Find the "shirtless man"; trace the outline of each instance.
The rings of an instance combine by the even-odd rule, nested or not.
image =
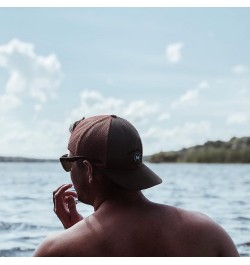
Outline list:
[[[174,207],[155,203],[150,201],[142,194],[141,190],[160,184],[163,181],[142,162],[142,146],[140,136],[134,127],[127,121],[114,115],[102,115],[80,120],[71,127],[71,134],[68,145],[69,155],[64,155],[60,160],[65,170],[71,173],[71,177],[76,193],[69,190],[73,184],[65,184],[53,192],[54,210],[66,230],[48,237],[38,246],[33,256],[107,256],[111,257],[116,256],[122,257],[127,256],[160,256],[164,257],[189,256],[197,257],[220,256],[239,256],[236,248],[230,237],[220,226],[203,214],[188,211]],[[82,217],[77,211],[74,197],[78,197],[78,201],[94,206],[94,213],[86,218]]]

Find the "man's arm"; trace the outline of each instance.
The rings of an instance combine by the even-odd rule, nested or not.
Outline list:
[[[56,252],[55,241],[56,243],[54,236],[49,236],[51,237],[48,237],[43,241],[41,243],[37,248],[33,254],[34,257],[56,257],[61,256],[61,254],[60,256],[57,250]]]
[[[229,235],[221,226],[211,219],[205,215],[201,214],[200,215],[200,221],[198,222],[201,226],[201,227],[205,241],[207,240],[207,244],[215,247],[216,252],[216,256],[227,257],[236,257],[240,256],[235,245],[233,241]]]
[[[215,233],[217,233],[218,239],[220,243],[219,249],[218,252],[218,256],[223,257],[239,257],[239,254],[237,249],[233,241],[226,231],[220,226],[216,224]]]
[[[38,246],[33,255],[35,257],[71,257],[82,256],[80,257],[89,256],[95,256],[97,248],[96,242],[96,238],[92,236],[91,230],[89,230],[84,220],[79,222],[70,228],[63,231],[59,233],[51,235],[48,237]]]

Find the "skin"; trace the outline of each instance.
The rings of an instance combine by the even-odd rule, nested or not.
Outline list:
[[[88,161],[85,161],[80,165],[74,162],[71,173],[71,178],[77,193],[68,190],[73,184],[64,184],[53,192],[54,210],[66,230],[48,237],[38,246],[33,256],[97,256],[101,257],[146,256],[197,257],[199,256],[208,257],[227,256],[225,257],[239,256],[236,248],[232,240],[226,232],[221,227],[208,217],[200,213],[188,211],[167,205],[159,204],[150,201],[143,195],[141,191],[131,191],[107,186],[103,181],[103,177],[100,173],[96,172]],[[77,211],[74,196],[84,203],[93,205],[95,212],[84,219]]]

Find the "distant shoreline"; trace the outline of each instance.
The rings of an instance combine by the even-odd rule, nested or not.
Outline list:
[[[10,157],[0,156],[0,163],[7,162],[16,162],[20,163],[27,162],[33,163],[37,162],[41,163],[48,162],[59,162],[59,160],[57,159],[38,159],[34,158],[18,157]]]
[[[250,163],[250,137],[243,137],[239,138],[233,137],[232,139],[226,142],[220,141],[208,141],[202,145],[198,145],[191,147],[182,149],[178,151],[173,151],[161,152],[148,156],[144,157],[144,162],[157,163],[205,163],[230,164],[228,163],[237,164],[235,163],[242,164]]]

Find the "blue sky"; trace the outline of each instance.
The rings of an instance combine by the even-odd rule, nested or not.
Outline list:
[[[181,148],[203,143],[208,140],[228,140],[232,137],[250,136],[250,8],[182,8],[0,8],[0,155],[14,155],[56,158],[67,151],[68,129],[70,123],[80,118],[100,114],[116,114],[126,118],[133,123],[141,135],[146,155],[159,151],[176,150]]]

